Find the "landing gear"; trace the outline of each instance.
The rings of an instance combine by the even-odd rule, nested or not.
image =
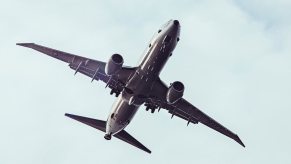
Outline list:
[[[111,96],[114,92],[113,88],[110,92],[110,94]]]
[[[114,89],[113,88],[110,92],[110,95],[114,95],[112,94],[115,93],[115,97],[118,97],[120,93],[120,92]]]
[[[111,134],[105,134],[104,138],[107,140],[111,140]]]
[[[146,106],[146,111],[147,111],[151,108],[149,106]]]
[[[116,92],[115,98],[116,97],[118,97],[120,93],[121,92]]]
[[[159,108],[155,105],[149,104],[145,104],[146,108],[146,112],[147,111],[151,110],[151,113],[154,113],[155,111],[155,109]]]

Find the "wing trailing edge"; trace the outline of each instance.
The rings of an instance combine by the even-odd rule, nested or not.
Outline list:
[[[106,121],[99,120],[85,117],[71,114],[66,113],[65,116],[69,117],[70,118],[78,121],[94,128],[104,132],[106,131]],[[151,153],[151,151],[142,144],[128,133],[124,130],[123,130],[118,133],[114,135],[113,136],[138,148],[148,153]]]

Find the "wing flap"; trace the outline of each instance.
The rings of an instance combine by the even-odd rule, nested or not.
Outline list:
[[[67,63],[72,63],[84,60],[88,59],[87,58],[79,56],[69,53],[58,50],[57,50],[43,46],[33,43],[17,43],[17,45],[33,49],[40,52],[52,57],[58,59]]]
[[[175,115],[176,115],[181,118],[186,120],[190,119],[191,120],[197,120],[203,124],[231,138],[237,142],[242,146],[245,147],[245,146],[238,136],[238,135],[234,133],[219,123],[215,120],[204,113],[200,110],[184,99],[182,99],[176,103],[176,108],[175,106],[167,107],[173,110],[175,110]],[[192,123],[194,122],[192,121],[191,121]]]
[[[166,95],[168,88],[168,86],[163,82],[159,79],[158,79],[153,86],[151,92],[151,96],[148,103],[158,104],[160,107],[165,109],[169,111],[172,115],[172,116],[176,116],[185,120],[188,121],[188,125],[190,122],[196,124],[199,122],[229,137],[237,142],[242,146],[245,147],[245,146],[238,136],[238,135],[234,133],[204,113],[186,100],[182,98],[180,100],[173,104],[168,104],[166,100]]]
[[[109,88],[113,89],[118,92],[121,92],[126,82],[131,75],[136,69],[135,67],[122,67],[122,69],[116,75],[112,76],[110,76],[106,75],[105,71],[105,67],[106,63],[101,61],[95,60],[88,58],[61,51],[43,46],[33,43],[17,43],[17,45],[33,49],[40,52],[52,57],[60,60],[64,62],[69,63],[70,68],[74,70],[75,70],[75,74],[78,72],[90,77],[92,80],[97,80],[101,79]]]

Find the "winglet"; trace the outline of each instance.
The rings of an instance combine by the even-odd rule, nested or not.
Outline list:
[[[34,43],[16,43],[16,45],[26,47],[31,47],[29,46],[34,45]]]

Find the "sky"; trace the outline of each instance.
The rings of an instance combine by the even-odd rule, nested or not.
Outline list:
[[[1,79],[0,86],[1,111],[0,128],[0,164],[20,163],[24,164],[41,163],[67,164],[88,163],[105,163],[109,164],[124,163],[169,163],[197,163],[201,164],[220,163],[250,164],[259,163],[269,164],[278,163],[291,163],[291,121],[290,117],[291,101],[291,0],[224,0],[216,1],[206,0],[156,1],[152,0],[94,1],[59,0],[43,1],[32,0],[18,1],[14,0],[8,1],[0,0],[0,53],[1,57],[0,72]],[[247,147],[242,147],[234,141],[201,124],[186,126],[187,122],[176,117],[170,119],[171,115],[164,111],[152,114],[141,107],[136,116],[126,130],[151,150],[153,154],[148,154],[117,139],[109,141],[104,140],[102,132],[65,117],[64,112],[105,120],[116,97],[109,95],[110,89],[104,89],[105,84],[100,82],[90,83],[91,79],[80,74],[73,76],[74,72],[66,64],[35,51],[14,45],[19,42],[32,42],[86,57],[106,62],[113,53],[120,53],[125,61],[125,65],[136,66],[150,39],[160,26],[170,19],[179,19],[181,26],[180,40],[172,56],[161,73],[161,77],[167,84],[177,80],[182,81],[185,86],[184,98],[237,134]]]

